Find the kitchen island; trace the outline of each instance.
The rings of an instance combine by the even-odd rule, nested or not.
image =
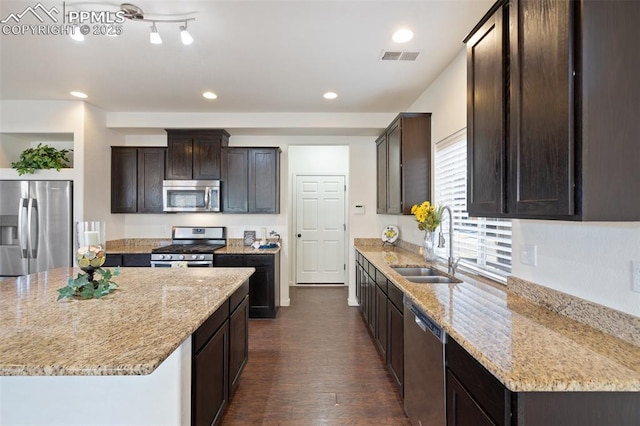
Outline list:
[[[57,290],[80,271],[76,269],[63,268],[3,281],[0,287],[0,424],[191,424],[192,335],[240,289],[254,272],[253,268],[216,269],[212,268],[123,268],[114,280],[119,286],[115,292],[101,299],[56,301]]]

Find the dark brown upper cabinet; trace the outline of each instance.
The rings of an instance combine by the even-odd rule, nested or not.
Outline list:
[[[225,130],[219,129],[167,129],[168,141],[168,152],[166,164],[166,179],[171,180],[219,180],[221,176],[221,148],[227,146],[230,135]]]
[[[640,59],[635,42],[640,36],[640,2],[569,1],[559,0],[513,0],[498,2],[466,39],[468,58],[468,211],[475,216],[597,221],[640,221],[640,198],[631,195],[640,192],[639,148],[640,130],[635,116],[640,108]]]
[[[505,173],[506,83],[507,38],[505,32],[508,26],[507,6],[494,11],[466,43],[467,55],[467,84],[468,92],[467,114],[468,196],[467,210],[476,215],[485,215],[504,212]]]
[[[224,147],[222,151],[222,211],[226,213],[263,213],[267,214],[280,213],[280,148],[274,147],[259,148],[255,147]]]
[[[400,113],[391,124],[377,140],[377,214],[410,214],[411,206],[430,199],[431,126],[431,113]]]
[[[111,213],[163,213],[162,187],[164,176],[165,155],[166,149],[159,147],[112,147],[111,160]]]

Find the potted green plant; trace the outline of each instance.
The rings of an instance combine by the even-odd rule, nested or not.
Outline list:
[[[67,167],[70,163],[66,155],[73,150],[67,149],[57,149],[51,146],[39,143],[37,147],[25,149],[20,155],[19,161],[11,163],[11,167],[17,170],[19,175],[28,174],[33,174],[36,170],[45,169],[55,169],[59,172],[61,168]]]

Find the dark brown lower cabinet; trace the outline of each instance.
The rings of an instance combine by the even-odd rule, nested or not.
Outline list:
[[[447,386],[446,404],[447,412],[447,426],[462,426],[466,425],[483,426],[493,426],[494,424],[476,402],[473,398],[451,373],[449,370],[446,374]]]
[[[390,281],[357,251],[356,256],[356,294],[359,304],[359,308],[365,323],[370,330],[375,344],[399,388],[400,395],[403,395],[404,369],[404,325],[402,309],[403,309],[403,292]]]
[[[238,380],[248,358],[248,329],[247,306],[249,285],[247,281],[200,326],[192,335],[191,410],[191,426],[209,426],[219,424],[230,399],[238,386]]]
[[[503,425],[546,426],[552,425],[579,426],[623,425],[628,426],[640,424],[640,392],[511,392],[454,340],[454,339],[449,338],[446,345],[447,381],[447,426]]]
[[[151,257],[151,253],[126,253],[122,254],[116,253],[108,253],[103,267],[114,267],[118,266],[127,267],[150,267]]]
[[[255,273],[249,278],[249,318],[275,318],[279,309],[280,291],[280,268],[279,253],[270,254],[249,254],[245,255],[241,254],[216,254],[214,257],[214,267],[251,267],[255,268]]]
[[[228,360],[227,347],[229,343],[229,324],[226,320],[201,350],[193,356],[192,371],[192,425],[202,426],[216,424],[221,419],[228,402]]]
[[[386,363],[387,353],[387,341],[388,335],[387,330],[388,326],[387,317],[387,295],[380,286],[376,285],[375,290],[376,318],[375,333],[376,343]]]

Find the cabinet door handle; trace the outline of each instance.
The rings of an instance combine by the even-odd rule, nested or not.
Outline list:
[[[300,238],[301,236],[301,234],[297,234],[297,237]]]

